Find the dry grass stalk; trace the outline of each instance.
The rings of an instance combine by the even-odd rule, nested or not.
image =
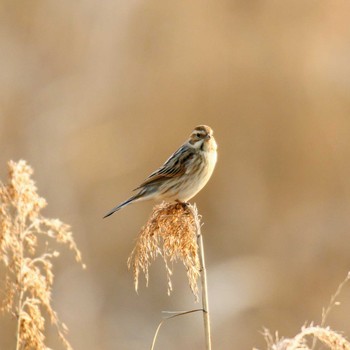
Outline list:
[[[209,304],[208,291],[206,270],[205,257],[204,250],[203,237],[201,233],[201,225],[199,219],[198,213],[196,207],[190,207],[191,212],[195,218],[197,229],[197,238],[199,249],[199,254],[201,270],[201,277],[202,297],[203,313],[204,329],[206,345],[206,350],[211,350],[212,346],[211,337],[211,328],[210,321]]]
[[[278,337],[274,340],[271,334],[265,329],[264,336],[267,343],[267,350],[311,350],[313,345],[308,345],[308,340],[310,337],[314,337],[320,341],[324,345],[328,348],[332,350],[350,350],[350,345],[349,341],[345,339],[345,337],[327,327],[315,326],[303,327],[300,333],[297,334],[294,338],[288,339],[278,339]]]
[[[279,339],[277,332],[274,338],[269,331],[265,329],[263,333],[267,346],[267,350],[315,350],[318,341],[332,350],[350,350],[350,342],[345,337],[325,326],[326,320],[329,314],[334,307],[338,305],[337,298],[345,285],[350,279],[350,271],[344,280],[339,285],[335,293],[331,298],[328,307],[322,310],[322,319],[320,327],[312,325],[303,327],[300,333],[299,333],[293,338],[283,339]],[[308,340],[312,340],[310,345]]]
[[[200,218],[196,206],[191,204],[179,203],[172,204],[163,202],[163,203],[154,207],[151,215],[148,221],[141,231],[137,239],[136,244],[128,260],[128,266],[133,268],[135,289],[138,290],[138,283],[140,271],[144,273],[147,286],[149,281],[149,268],[152,262],[156,259],[158,255],[162,256],[165,264],[168,282],[168,295],[172,289],[172,284],[171,280],[172,270],[168,264],[180,259],[186,267],[189,285],[195,297],[198,302],[198,287],[197,280],[201,275],[202,297],[203,308],[194,310],[175,312],[169,317],[160,322],[155,333],[151,347],[151,350],[155,349],[155,344],[161,327],[166,320],[199,311],[203,311],[204,329],[207,350],[211,350],[211,341],[209,311],[207,285],[203,241],[201,233],[201,227]]]
[[[5,282],[3,286],[5,298],[2,302],[1,310],[13,314],[17,320],[16,350],[29,350],[33,349],[40,350],[49,349],[45,344],[45,315],[48,315],[66,349],[73,349],[66,338],[67,327],[59,319],[51,304],[51,296],[54,276],[52,270],[52,260],[59,256],[59,252],[50,248],[49,240],[68,245],[74,253],[77,261],[81,262],[81,255],[75,243],[69,226],[57,219],[48,219],[41,215],[41,211],[47,204],[44,198],[39,196],[34,182],[31,178],[33,171],[23,160],[17,163],[12,161],[8,162],[9,172],[8,184],[0,183],[0,261],[5,267]]]
[[[149,280],[149,268],[152,262],[160,255],[163,259],[165,264],[168,283],[168,295],[172,290],[172,283],[171,281],[172,269],[169,264],[179,260],[185,265],[190,288],[198,301],[198,288],[197,281],[200,274],[200,262],[198,253],[197,234],[197,228],[194,216],[188,205],[180,203],[171,204],[165,202],[155,206],[149,219],[146,224],[142,229],[137,239],[136,244],[128,260],[128,266],[133,268],[135,288],[137,292],[140,271],[144,272],[147,287]]]

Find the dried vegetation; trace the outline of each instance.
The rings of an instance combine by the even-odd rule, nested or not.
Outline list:
[[[64,243],[74,252],[77,261],[81,263],[81,255],[75,243],[69,226],[57,219],[47,219],[41,213],[42,209],[47,206],[46,200],[38,195],[36,186],[31,177],[33,172],[32,168],[23,161],[16,162],[11,161],[8,163],[9,173],[8,184],[0,183],[0,262],[4,268],[4,279],[1,286],[2,294],[5,296],[1,302],[2,311],[12,314],[17,321],[16,342],[16,350],[38,350],[49,349],[45,343],[46,317],[54,326],[66,349],[73,349],[66,338],[67,328],[59,319],[57,314],[53,308],[51,299],[54,276],[53,271],[53,260],[59,256],[59,252],[50,247],[53,242]]]
[[[166,270],[168,285],[168,295],[172,290],[172,283],[171,279],[172,273],[172,269],[171,264],[178,260],[182,261],[186,269],[189,285],[197,300],[198,298],[198,286],[197,281],[200,274],[200,262],[198,253],[196,216],[188,205],[181,203],[163,203],[154,207],[151,215],[146,224],[142,228],[137,240],[134,248],[128,260],[128,266],[133,269],[135,286],[138,291],[139,274],[141,270],[145,276],[147,286],[149,279],[149,268],[152,262],[159,256],[163,258]]]

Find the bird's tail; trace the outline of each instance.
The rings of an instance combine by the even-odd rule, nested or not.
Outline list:
[[[105,218],[111,215],[115,212],[121,209],[134,201],[135,201],[141,197],[141,194],[139,193],[131,197],[125,201],[121,203],[109,211],[103,218]]]

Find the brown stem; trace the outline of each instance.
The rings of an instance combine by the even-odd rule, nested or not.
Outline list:
[[[197,235],[197,240],[199,252],[199,256],[201,268],[201,278],[202,298],[203,312],[204,330],[205,334],[206,350],[212,350],[211,341],[211,336],[210,319],[209,306],[208,291],[206,270],[204,250],[203,239],[201,232],[201,226],[197,208],[194,204],[194,208],[190,207],[195,219]]]
[[[18,239],[19,253],[19,270],[16,277],[19,290],[18,300],[17,313],[17,321],[16,344],[16,350],[20,350],[22,348],[21,331],[21,321],[24,295],[23,278],[24,253],[24,244],[25,226],[24,222],[17,218],[17,222],[19,227]]]

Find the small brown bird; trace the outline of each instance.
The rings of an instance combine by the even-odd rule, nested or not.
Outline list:
[[[201,125],[195,128],[186,142],[175,152],[170,157],[160,168],[155,171],[138,187],[134,190],[139,190],[138,193],[126,200],[109,211],[103,218],[107,217],[129,204],[136,202],[153,199],[158,200],[186,202],[197,194],[206,184],[210,178],[216,165],[217,157],[217,145],[213,135],[213,131],[209,126]]]

